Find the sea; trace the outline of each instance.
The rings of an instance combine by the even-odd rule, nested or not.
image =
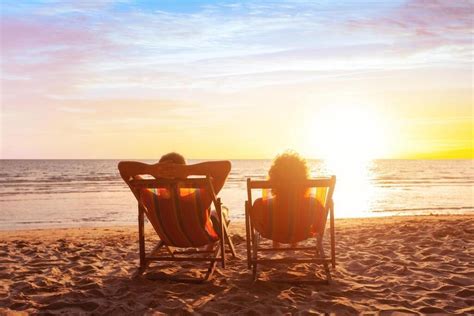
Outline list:
[[[0,230],[12,230],[79,227],[99,227],[137,224],[137,202],[127,186],[121,179],[117,167],[119,160],[0,160]],[[337,180],[334,196],[336,218],[368,217],[441,214],[463,214],[474,215],[474,160],[382,160],[352,161],[348,159],[339,161],[312,160],[308,161],[312,177],[319,177],[335,175]],[[224,203],[230,210],[231,220],[244,221],[244,205],[246,198],[246,178],[265,179],[272,160],[232,160],[232,170],[223,189],[219,195]],[[191,160],[187,163],[196,163],[203,160]],[[157,161],[142,160],[144,162],[153,163]]]

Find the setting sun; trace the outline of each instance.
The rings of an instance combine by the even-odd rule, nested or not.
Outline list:
[[[474,155],[473,42],[474,0],[344,0],[340,1],[264,0],[95,0],[0,0],[0,315],[33,314],[129,315],[156,314],[207,314],[426,315],[474,315]]]
[[[383,118],[378,112],[367,106],[358,106],[349,104],[345,105],[339,104],[322,108],[314,114],[316,118],[315,117],[312,128],[312,135],[322,135],[311,139],[314,141],[311,145],[317,148],[322,158],[332,161],[337,160],[364,160],[376,158],[385,154],[387,150],[387,135],[383,132],[387,125]]]

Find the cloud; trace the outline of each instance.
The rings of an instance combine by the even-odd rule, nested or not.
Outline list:
[[[75,85],[84,80],[88,79],[90,75],[86,65],[91,65],[105,52],[112,48],[111,43],[101,38],[100,34],[92,26],[81,24],[78,18],[65,19],[61,18],[55,19],[46,18],[42,16],[31,15],[27,16],[8,16],[1,18],[1,29],[2,84],[4,91],[2,96],[9,105],[11,99],[16,102],[15,106],[20,106],[28,100],[36,99],[37,103],[51,95],[59,93],[67,94],[74,90]]]
[[[392,9],[379,16],[373,17],[364,17],[349,20],[347,24],[350,28],[369,30],[376,30],[380,35],[384,34],[388,37],[392,37],[397,45],[401,45],[401,50],[407,50],[430,49],[442,46],[446,46],[450,45],[463,47],[467,49],[471,49],[474,22],[473,17],[474,3],[469,0],[450,1],[422,0],[411,0],[398,7]]]
[[[278,85],[330,78],[341,78],[369,72],[424,67],[443,64],[451,66],[471,61],[472,3],[467,1],[445,2],[430,1],[386,2],[375,1],[349,2],[265,1],[225,2],[220,4],[193,6],[193,10],[181,10],[178,3],[173,10],[160,7],[160,3],[144,5],[122,1],[79,2],[73,1],[47,1],[29,8],[22,3],[14,5],[2,20],[2,66],[7,94],[19,96],[21,91],[32,92],[45,98],[113,98],[115,94],[125,98],[141,97],[156,98],[164,95],[166,98],[179,97],[189,91],[226,92],[270,85]],[[7,78],[30,78],[20,84]]]

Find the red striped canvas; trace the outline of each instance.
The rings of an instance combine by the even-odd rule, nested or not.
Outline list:
[[[145,210],[145,214],[162,241],[168,246],[181,247],[200,247],[208,244],[219,239],[213,227],[209,217],[210,213],[208,206],[210,205],[210,198],[204,189],[196,189],[178,188],[175,194],[175,190],[160,188],[158,189],[144,189],[140,190],[140,201]]]
[[[326,213],[325,205],[328,188],[317,188],[317,189],[309,190],[304,194],[293,194],[274,196],[267,190],[263,190],[262,198],[255,200],[250,216],[255,229],[264,237],[282,243],[293,243],[301,241],[313,236],[322,230],[325,225]]]

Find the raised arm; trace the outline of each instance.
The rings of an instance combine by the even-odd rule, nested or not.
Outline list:
[[[163,163],[149,164],[132,161],[123,161],[118,164],[118,166],[121,176],[128,185],[129,181],[138,175],[142,175],[146,174],[154,176],[156,178],[185,178],[194,175],[208,175],[213,178],[213,183],[216,194],[221,190],[231,169],[231,165],[230,161],[212,161],[189,165],[185,165],[170,163]]]
[[[155,168],[155,165],[151,164],[149,164],[133,161],[123,161],[119,162],[118,167],[120,174],[123,180],[128,184],[130,180],[137,176],[138,175],[142,175],[147,174],[151,175]]]
[[[190,165],[185,165],[187,168],[187,172],[186,176],[199,175],[207,175],[213,178],[213,184],[216,194],[221,190],[223,186],[231,169],[231,165],[230,161],[211,161]]]

